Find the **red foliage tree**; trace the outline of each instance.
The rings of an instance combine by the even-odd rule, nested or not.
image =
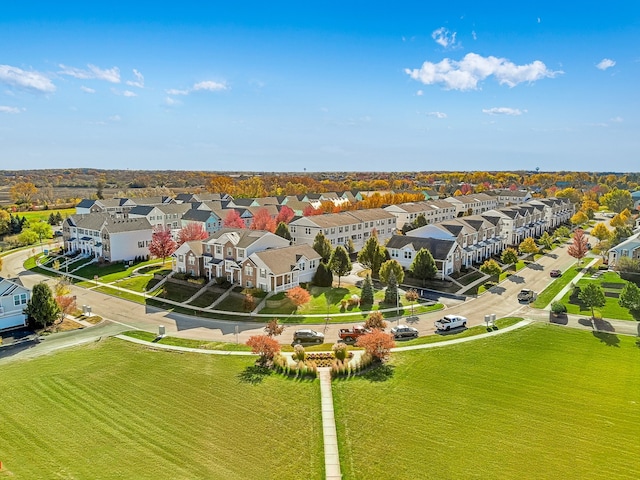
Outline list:
[[[272,233],[275,231],[277,224],[275,219],[271,216],[266,208],[262,208],[257,210],[253,218],[250,228],[254,230],[261,230],[268,231]]]
[[[573,241],[571,245],[567,248],[567,253],[571,256],[575,258],[580,262],[586,255],[588,251],[587,244],[587,240],[582,229],[577,229],[574,233],[573,237]]]
[[[208,238],[208,234],[204,229],[201,223],[195,222],[190,222],[185,226],[179,230],[177,237],[177,242],[178,246],[179,246],[188,241],[197,240],[203,240]]]
[[[244,229],[246,226],[243,219],[241,218],[239,214],[235,209],[231,209],[225,218],[223,222],[224,227]]]
[[[361,336],[356,341],[355,346],[364,348],[366,352],[374,358],[383,362],[387,360],[390,353],[390,349],[395,347],[395,342],[392,334],[383,331],[375,328],[372,332]]]
[[[65,316],[73,312],[76,308],[76,300],[74,296],[68,295],[60,295],[56,297],[55,296],[55,300],[60,309],[60,324],[64,320]]]
[[[308,206],[304,208],[302,213],[305,217],[309,216],[320,215],[324,212],[320,209],[315,209],[312,205],[308,205]]]
[[[153,231],[151,243],[149,246],[149,251],[151,255],[157,258],[162,258],[164,266],[165,259],[173,253],[177,249],[177,244],[173,239],[169,228],[166,229],[158,225]]]
[[[296,309],[301,306],[309,302],[310,298],[310,293],[306,290],[299,286],[297,286],[292,288],[286,292],[286,296],[293,305],[295,305]]]
[[[245,344],[252,348],[252,353],[259,355],[258,364],[265,366],[272,362],[275,355],[280,352],[280,345],[278,341],[267,335],[254,335],[249,338]]]
[[[295,215],[294,211],[289,207],[285,205],[283,205],[280,209],[280,210],[275,220],[277,224],[281,222],[287,224],[292,220]]]

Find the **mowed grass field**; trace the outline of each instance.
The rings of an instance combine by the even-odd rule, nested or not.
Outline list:
[[[254,357],[239,357],[159,352],[115,339],[110,339],[32,360],[3,364],[0,376],[0,460],[4,463],[0,478],[30,479],[255,479],[324,478],[319,381],[294,381],[274,374],[251,384],[246,368],[253,365]]]
[[[535,324],[519,330],[485,340],[435,349],[392,354],[391,375],[386,381],[374,381],[364,378],[333,382],[333,393],[343,476],[349,479],[428,479],[487,479],[639,479],[640,473],[640,351],[635,338],[586,332],[547,325]]]

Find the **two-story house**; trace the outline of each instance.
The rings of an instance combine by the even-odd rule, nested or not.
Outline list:
[[[23,286],[19,279],[10,280],[0,277],[0,331],[10,329],[23,327],[27,325],[27,316],[24,311],[31,297],[31,291]]]
[[[394,235],[388,242],[386,247],[391,259],[398,261],[403,268],[409,270],[416,256],[420,250],[425,249],[429,251],[434,259],[436,266],[438,270],[437,277],[443,279],[452,274],[460,271],[462,264],[462,252],[460,247],[454,239],[450,238],[426,238],[401,235]]]
[[[452,219],[456,217],[456,207],[449,202],[442,200],[426,200],[419,202],[410,202],[384,207],[384,210],[392,214],[396,217],[396,228],[401,231],[405,225],[413,223],[420,215],[424,216],[427,224],[433,224]]]
[[[473,215],[477,215],[496,208],[498,207],[498,202],[496,198],[485,193],[476,193],[474,194],[457,196],[444,198],[443,200],[455,206],[456,210],[456,216]]]

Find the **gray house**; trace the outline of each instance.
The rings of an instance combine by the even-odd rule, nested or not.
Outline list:
[[[20,279],[10,280],[0,277],[0,330],[24,327],[27,323],[27,316],[23,311],[27,304],[31,296],[31,292],[21,284]]]

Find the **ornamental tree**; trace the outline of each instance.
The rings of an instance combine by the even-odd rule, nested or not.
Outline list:
[[[582,229],[577,229],[574,233],[572,244],[567,247],[567,253],[571,256],[577,259],[579,263],[586,255],[588,251],[587,244],[587,240]]]
[[[158,226],[153,230],[151,243],[148,248],[151,255],[157,258],[162,258],[162,264],[164,267],[165,259],[168,257],[176,250],[177,244],[173,239],[170,228],[163,228],[162,226]]]
[[[635,312],[640,311],[640,289],[635,283],[631,282],[627,282],[619,297],[619,304],[623,307]]]
[[[372,332],[361,336],[356,341],[355,346],[364,348],[365,352],[375,359],[379,360],[380,362],[384,362],[388,359],[391,349],[395,347],[395,342],[392,334],[383,331],[375,328]]]
[[[493,259],[487,259],[478,269],[483,273],[487,275],[494,276],[498,276],[503,272],[498,262]]]
[[[180,229],[177,235],[177,245],[179,246],[186,242],[196,240],[203,240],[208,238],[208,235],[204,228],[200,222],[189,222],[184,227]]]
[[[595,317],[594,307],[600,307],[604,306],[606,302],[606,298],[602,287],[596,283],[590,282],[585,287],[581,288],[578,297],[582,303],[586,306],[591,308],[592,318],[596,318]]]
[[[598,222],[593,228],[590,233],[590,234],[596,238],[601,242],[605,240],[610,238],[612,233],[604,222]]]
[[[264,330],[267,336],[272,337],[277,336],[282,334],[286,326],[280,324],[278,319],[274,318],[265,325]]]
[[[578,211],[570,218],[570,222],[574,225],[581,225],[587,223],[589,220],[588,216],[583,212],[582,211]]]
[[[69,295],[61,295],[55,297],[55,301],[59,308],[60,314],[60,318],[59,323],[63,322],[66,315],[71,314],[76,308],[76,297]]]
[[[518,261],[518,255],[517,251],[513,248],[509,247],[504,250],[501,255],[501,262],[506,265],[512,265],[517,263]]]
[[[256,230],[270,231],[272,234],[276,229],[277,224],[275,219],[271,216],[266,208],[260,208],[255,213],[251,224],[249,229]]]
[[[369,316],[365,322],[364,327],[367,329],[373,330],[376,329],[383,330],[387,327],[387,323],[384,319],[383,314],[379,311],[371,312]]]
[[[252,353],[260,355],[256,363],[262,366],[268,366],[273,362],[273,358],[280,352],[280,345],[278,341],[267,335],[255,335],[248,338],[246,345],[252,348]]]
[[[278,214],[275,219],[277,223],[281,223],[287,224],[294,218],[295,214],[295,213],[291,208],[286,205],[282,205],[279,210]]]
[[[412,316],[414,312],[414,306],[419,297],[417,290],[413,289],[409,289],[405,294],[405,299],[411,304]]]
[[[393,260],[388,260],[383,263],[380,268],[379,275],[380,281],[388,285],[390,283],[391,273],[393,273],[396,285],[402,283],[404,279],[404,270],[400,264],[397,260],[391,259]]]
[[[538,243],[546,249],[549,250],[552,248],[553,244],[553,239],[546,230],[538,240]]]
[[[352,264],[349,258],[348,254],[346,250],[342,245],[338,245],[331,255],[328,266],[333,273],[338,276],[338,288],[340,285],[341,277],[346,275],[350,273],[352,268]]]
[[[424,286],[427,280],[434,279],[438,271],[435,261],[429,249],[421,248],[417,253],[410,267],[411,275],[416,278],[422,281],[422,285]]]
[[[309,292],[305,289],[299,286],[297,286],[288,290],[285,295],[288,299],[296,308],[296,310],[301,306],[309,302],[311,297]]]
[[[568,227],[563,225],[559,227],[554,231],[554,236],[558,238],[566,238],[570,236],[570,231]]]
[[[535,240],[531,237],[527,237],[521,242],[519,246],[519,250],[521,253],[528,254],[533,254],[538,253],[539,249],[535,242]]]
[[[223,221],[223,227],[242,229],[246,228],[245,222],[240,216],[238,212],[234,209],[231,209]]]
[[[44,328],[52,324],[60,313],[60,308],[54,299],[50,288],[46,283],[42,283],[35,284],[32,290],[32,295],[25,308],[24,313],[39,325]]]

